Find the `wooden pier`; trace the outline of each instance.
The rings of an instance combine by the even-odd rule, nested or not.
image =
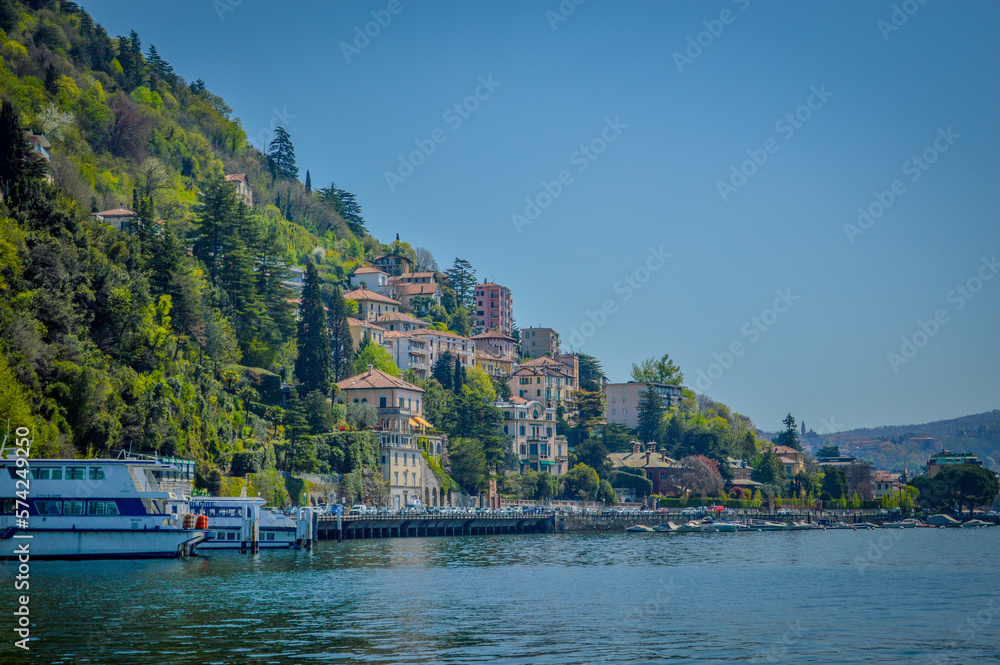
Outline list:
[[[468,536],[482,535],[551,533],[555,531],[554,515],[550,514],[517,516],[435,515],[350,515],[338,517],[326,515],[319,517],[317,531],[319,540],[415,537]]]

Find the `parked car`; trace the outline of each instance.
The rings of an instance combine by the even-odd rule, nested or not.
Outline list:
[[[367,507],[363,504],[355,504],[351,509],[349,514],[356,515],[365,515],[368,511]]]

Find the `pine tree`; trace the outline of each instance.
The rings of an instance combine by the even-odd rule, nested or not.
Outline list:
[[[351,376],[355,362],[355,354],[354,345],[350,330],[345,302],[339,287],[335,287],[330,302],[330,311],[328,321],[330,343],[332,354],[332,373],[335,381],[343,380]]]
[[[6,199],[16,182],[29,179],[38,178],[44,175],[45,168],[41,161],[33,158],[30,151],[30,147],[21,127],[20,117],[10,102],[3,101],[0,111],[0,192]]]
[[[324,307],[321,296],[318,272],[314,264],[309,264],[306,271],[300,308],[300,318],[297,331],[298,355],[295,364],[295,372],[305,391],[319,390],[324,393],[328,390],[331,376],[331,352]]]
[[[345,190],[337,188],[335,183],[331,183],[331,187],[318,190],[324,201],[331,205],[337,213],[347,224],[352,233],[359,239],[363,238],[368,234],[362,214],[361,206],[357,203],[355,195]]]
[[[274,138],[268,148],[268,157],[275,177],[282,179],[293,179],[297,177],[298,169],[295,164],[295,156],[294,149],[289,133],[282,127],[277,127]]]
[[[638,434],[642,442],[656,441],[658,435],[660,424],[665,408],[662,397],[651,385],[641,395],[638,411]]]
[[[454,383],[454,358],[450,351],[443,351],[439,356],[432,369],[432,376],[447,390],[452,390]]]
[[[235,193],[231,185],[219,176],[210,180],[201,190],[199,203],[195,206],[194,211],[199,223],[197,228],[193,252],[206,266],[213,281],[216,279],[220,262],[224,251],[224,244],[233,224],[237,209]]]
[[[306,172],[305,183],[305,193],[310,194],[312,190],[311,175],[308,168]]]
[[[786,446],[801,451],[802,447],[799,439],[799,435],[794,417],[789,413],[783,421],[782,421],[786,428],[784,432],[780,433],[774,440],[774,444]]]
[[[474,310],[475,298],[475,289],[477,281],[473,267],[469,261],[456,257],[452,266],[446,273],[452,288],[455,290],[459,306],[465,306],[467,309]]]

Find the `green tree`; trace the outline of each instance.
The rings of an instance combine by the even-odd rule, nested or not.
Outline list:
[[[824,475],[821,490],[823,496],[829,495],[832,499],[837,500],[845,498],[849,491],[849,485],[847,481],[846,475],[840,467],[828,466],[824,468]]]
[[[284,127],[277,127],[273,139],[268,147],[268,159],[275,177],[281,179],[297,179],[298,169],[295,164],[295,157],[294,148],[290,136]]]
[[[605,478],[610,473],[611,467],[608,450],[601,441],[594,439],[589,439],[578,445],[570,451],[571,457],[571,462],[583,464],[596,471],[601,478]]]
[[[616,505],[618,502],[618,497],[611,485],[608,481],[601,479],[598,488],[595,499],[609,505]]]
[[[601,381],[604,375],[600,362],[597,358],[584,354],[576,354],[579,365],[579,385],[581,390],[596,392],[602,392]]]
[[[377,344],[369,337],[359,351],[355,363],[355,374],[365,373],[370,365],[381,371],[394,376],[399,376],[401,372],[394,362],[388,351]]]
[[[233,232],[237,207],[234,189],[217,174],[210,177],[203,185],[199,193],[199,201],[193,210],[198,221],[193,249],[193,254],[205,264],[213,281],[216,279],[225,249]]]
[[[487,485],[489,470],[486,455],[480,442],[475,439],[460,437],[452,438],[449,445],[450,475],[464,489],[471,494],[475,495],[481,493]]]
[[[563,488],[563,496],[572,500],[580,500],[591,499],[595,497],[600,485],[600,479],[596,471],[584,464],[580,463],[576,465],[560,478],[560,483]]]
[[[454,383],[456,359],[450,351],[443,351],[439,355],[432,368],[432,375],[444,389],[453,391]]]
[[[32,158],[30,151],[30,147],[24,135],[19,115],[9,101],[3,101],[0,111],[0,192],[6,197],[10,195],[14,183],[40,178],[44,175],[44,167],[40,161]]]
[[[334,287],[330,300],[328,321],[330,345],[332,353],[331,364],[331,370],[335,381],[341,381],[349,377],[355,369],[355,352],[354,343],[349,326],[346,303],[343,297],[343,293],[339,287]]]
[[[456,294],[458,305],[463,306],[470,311],[475,308],[475,290],[477,283],[475,272],[471,263],[464,259],[456,258],[451,268],[445,272]]]
[[[312,186],[311,175],[307,168],[304,187],[307,194],[310,194],[312,190]]]
[[[295,365],[295,373],[307,392],[315,390],[326,393],[331,380],[331,365],[332,359],[325,312],[320,291],[319,276],[315,266],[311,264],[307,267],[303,287],[297,335],[298,355]]]
[[[662,397],[653,386],[647,386],[640,399],[638,410],[638,422],[637,433],[642,442],[656,441],[660,431],[661,421],[666,408]]]
[[[318,190],[324,202],[331,206],[346,223],[353,234],[359,239],[363,239],[367,234],[361,207],[357,202],[354,194],[345,190],[337,188],[334,182],[330,187]]]
[[[464,384],[464,369],[461,364],[461,363],[457,358],[454,367],[454,373],[452,389],[457,394],[461,394]]]
[[[581,389],[572,393],[572,406],[575,424],[582,438],[589,438],[596,427],[604,417],[605,409],[605,399],[602,391],[591,391]]]
[[[678,366],[670,359],[669,354],[664,354],[661,359],[651,358],[644,360],[639,364],[632,364],[631,379],[639,383],[656,383],[674,385],[679,385],[683,383],[683,374]]]
[[[816,453],[816,458],[839,457],[840,455],[839,447],[836,445],[829,445],[820,448]]]
[[[960,512],[964,512],[965,507],[971,510],[979,506],[989,505],[1000,492],[1000,487],[996,473],[979,465],[967,464],[945,466],[934,478],[934,492],[945,499],[949,505],[955,504]]]
[[[785,473],[784,468],[778,456],[772,452],[765,452],[758,456],[754,461],[754,470],[751,476],[752,480],[762,483],[772,485],[777,485],[782,484]]]
[[[794,417],[789,413],[783,421],[782,421],[786,428],[785,431],[781,432],[774,440],[775,445],[787,446],[801,452],[802,448],[799,438],[799,434]]]

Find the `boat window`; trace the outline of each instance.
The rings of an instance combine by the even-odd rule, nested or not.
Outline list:
[[[63,514],[68,515],[84,515],[84,501],[64,501]],[[82,473],[83,467],[79,467]]]
[[[115,516],[120,514],[114,501],[90,501],[88,504],[88,515],[105,516]]]
[[[16,503],[15,499],[11,498],[0,499],[0,514],[14,514],[15,512]]]
[[[60,515],[62,506],[61,501],[43,501],[39,500],[34,502],[36,510],[39,515]]]
[[[41,479],[62,480],[62,467],[40,467],[36,466],[31,468],[31,475],[32,479]]]
[[[83,480],[85,477],[85,467],[66,467],[66,476],[65,476],[67,480]]]
[[[105,480],[105,473],[103,468],[99,467],[89,467],[89,480]]]
[[[271,541],[275,540],[275,534],[273,533],[267,533],[266,536],[266,540],[270,540]]]

